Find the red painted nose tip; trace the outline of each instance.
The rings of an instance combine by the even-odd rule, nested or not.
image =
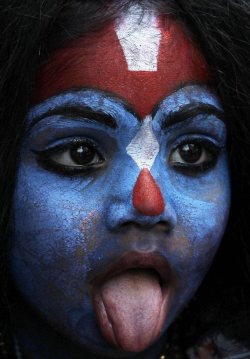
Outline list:
[[[140,173],[138,177],[134,188],[133,195],[133,205],[136,210],[141,213],[148,216],[155,216],[163,213],[165,206],[164,200],[160,189],[151,174],[148,169],[143,169]]]

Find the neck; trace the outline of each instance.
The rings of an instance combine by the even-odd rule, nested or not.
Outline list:
[[[15,333],[20,350],[24,359],[49,359],[53,358],[68,359],[81,359],[86,356],[89,359],[99,359],[103,356],[92,354],[83,347],[79,346],[60,334],[33,311],[28,304],[24,303],[22,299],[18,298],[13,304],[13,308],[14,321],[16,328],[16,333]],[[132,359],[156,359],[160,357],[160,351],[163,346],[162,342],[141,353],[132,355],[128,355],[121,356],[121,358]]]

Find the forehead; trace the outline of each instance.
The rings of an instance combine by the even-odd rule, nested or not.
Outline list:
[[[112,93],[126,101],[142,119],[149,114],[158,103],[177,88],[189,82],[207,83],[210,79],[207,63],[194,42],[189,36],[181,23],[170,17],[162,16],[151,10],[143,10],[138,6],[132,6],[121,18],[109,24],[100,31],[88,34],[72,42],[66,47],[56,52],[39,70],[34,97],[34,101],[41,101],[60,92],[74,88],[95,88]]]

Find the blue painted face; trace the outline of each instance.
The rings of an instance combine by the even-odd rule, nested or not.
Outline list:
[[[10,262],[12,274],[17,287],[27,301],[40,312],[42,316],[58,330],[72,340],[94,351],[112,356],[122,351],[117,346],[125,350],[138,351],[143,350],[165,330],[194,293],[208,269],[222,238],[227,221],[230,203],[230,186],[226,147],[226,127],[222,120],[222,111],[217,97],[205,86],[189,85],[173,93],[163,100],[152,115],[151,128],[158,149],[150,171],[163,196],[165,208],[161,214],[149,215],[137,211],[133,204],[133,190],[140,171],[138,165],[129,152],[128,147],[144,125],[120,100],[100,91],[87,89],[64,92],[48,99],[31,109],[27,116],[27,131],[23,141],[14,199],[12,248]],[[154,324],[154,318],[142,318],[139,327],[132,322],[131,316],[136,316],[140,306],[144,309],[143,300],[148,305],[143,293],[153,301],[156,286],[161,289],[164,305],[161,325],[145,344],[136,332],[144,330],[146,320]],[[100,306],[103,302],[106,307],[107,314],[118,319],[112,334],[106,327]],[[137,342],[141,341],[141,347],[136,347],[129,338],[122,340],[118,336],[126,336],[126,331],[137,336]],[[154,316],[161,305],[156,303],[150,315]],[[141,286],[136,293],[132,285]],[[110,296],[114,298],[113,308],[110,302]],[[111,338],[114,333],[118,344]]]

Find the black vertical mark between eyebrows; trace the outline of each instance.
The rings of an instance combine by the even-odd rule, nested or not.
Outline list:
[[[71,106],[72,105],[68,106],[61,106],[51,110],[47,111],[43,114],[40,116],[36,117],[31,125],[32,127],[37,123],[43,119],[47,117],[59,115],[70,118],[71,119],[79,119],[79,118],[88,120],[89,121],[97,122],[105,125],[114,129],[117,128],[117,123],[115,119],[109,114],[104,113],[106,112],[96,111],[87,106],[75,106],[77,105]]]
[[[213,115],[218,118],[224,122],[225,122],[225,118],[224,113],[223,111],[210,104],[197,103],[195,104],[189,104],[185,106],[183,106],[180,110],[174,111],[167,115],[167,116],[164,120],[161,126],[163,130],[171,126],[189,119],[191,119],[199,115]]]

